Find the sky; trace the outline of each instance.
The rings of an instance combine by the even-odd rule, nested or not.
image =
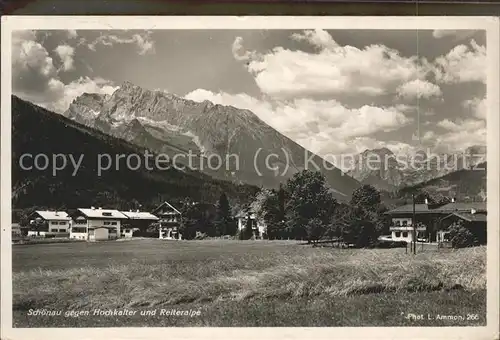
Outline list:
[[[367,149],[386,147],[398,154],[429,148],[437,152],[462,151],[470,145],[486,145],[486,31],[454,30],[280,30],[86,30],[14,31],[12,42],[12,92],[24,99],[59,113],[64,112],[75,98],[85,92],[111,94],[125,81],[153,90],[165,91],[196,101],[210,100],[215,103],[251,110],[265,122],[309,150],[323,156],[360,153]]]

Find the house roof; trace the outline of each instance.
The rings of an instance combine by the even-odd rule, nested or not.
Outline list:
[[[90,218],[116,219],[126,219],[128,218],[124,214],[117,210],[111,209],[96,209],[78,208],[78,212],[79,211],[87,217]]]
[[[409,213],[413,213],[413,204],[408,204],[396,208],[385,213],[388,214]],[[427,204],[415,204],[415,213],[427,213],[431,211],[432,211]]]
[[[439,213],[443,213],[460,212],[469,213],[473,209],[479,212],[486,212],[486,202],[454,202],[443,205],[434,207],[426,204],[415,204],[415,214]],[[413,204],[408,204],[396,208],[385,213],[389,215],[404,214],[409,214],[413,213]]]
[[[35,211],[36,215],[37,214],[45,220],[69,220],[71,219],[66,212],[62,211]]]
[[[453,203],[449,203],[439,208],[439,210],[446,211],[462,211],[464,212],[472,210],[470,209],[474,209],[477,211],[486,211],[486,202],[455,202]]]
[[[153,214],[154,213],[162,207],[166,205],[167,206],[169,207],[179,214],[181,214],[181,212],[169,203],[166,201],[162,203],[157,207],[153,210]]]
[[[471,222],[487,222],[487,215],[483,213],[477,213],[473,214],[469,212],[455,212],[450,214],[443,218],[443,220],[451,217],[454,216],[458,217],[466,221]]]
[[[160,219],[156,216],[148,212],[130,211],[121,211],[121,213],[127,217],[127,218],[137,220],[157,220]]]

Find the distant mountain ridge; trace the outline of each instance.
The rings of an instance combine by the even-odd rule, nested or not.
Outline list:
[[[173,168],[165,169],[129,169],[122,163],[118,171],[114,165],[109,171],[98,174],[98,156],[105,154],[115,159],[115,155],[141,154],[144,149],[126,141],[106,134],[95,129],[81,124],[16,97],[12,95],[12,206],[19,209],[36,206],[57,209],[96,206],[135,209],[141,204],[141,209],[151,210],[157,203],[167,200],[175,204],[187,197],[199,202],[216,202],[223,191],[234,202],[247,202],[258,190],[256,186],[245,185],[214,179],[197,171],[181,171]],[[84,156],[80,167],[75,174],[73,166],[67,166],[54,176],[51,167],[45,170],[23,170],[20,165],[20,157],[26,154],[36,155],[41,154],[47,155],[51,160],[54,154]]]
[[[177,156],[177,161],[183,165],[190,165],[215,178],[230,180],[237,183],[246,183],[262,187],[277,187],[287,179],[305,168],[316,170],[316,164],[339,200],[348,200],[353,191],[360,186],[359,182],[278,132],[264,122],[251,111],[212,103],[208,101],[200,102],[191,101],[168,93],[144,89],[129,82],[125,82],[110,96],[83,93],[72,102],[64,116],[76,121],[155,152],[165,154],[170,157]],[[191,154],[189,164],[185,156]],[[222,166],[214,166],[222,161]]]
[[[412,187],[427,183],[450,174],[464,170],[469,170],[480,164],[486,163],[486,146],[474,145],[461,152],[450,154],[435,154],[429,158],[427,153],[423,150],[418,151],[415,155],[402,157],[396,155],[390,150],[386,148],[366,150],[357,156],[351,169],[348,173],[363,184],[371,184],[380,190],[389,191],[395,191],[407,187]]]
[[[418,191],[425,191],[431,194],[437,194],[449,198],[453,197],[459,201],[487,201],[487,162],[475,164],[473,169],[463,169],[451,172],[443,176],[426,181],[413,186],[402,188],[399,192],[399,197],[406,197],[408,193]]]

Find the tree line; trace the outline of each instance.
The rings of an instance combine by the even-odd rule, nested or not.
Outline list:
[[[252,206],[257,215],[264,220],[267,225],[267,238],[272,239],[294,239],[307,240],[310,244],[323,239],[335,239],[359,247],[366,247],[377,243],[378,236],[389,231],[390,221],[383,213],[388,209],[381,203],[381,195],[373,186],[364,185],[354,191],[350,201],[346,203],[337,201],[331,189],[327,186],[325,178],[320,172],[305,170],[296,174],[277,190],[264,190],[259,193]]]
[[[191,204],[187,198],[183,203],[181,209],[182,215],[181,232],[184,239],[191,239],[201,234],[213,237],[228,235],[237,237],[241,239],[248,239],[256,235],[255,225],[249,217],[253,215],[264,222],[267,228],[263,238],[274,240],[283,239],[306,240],[310,243],[314,243],[322,239],[338,239],[345,243],[352,244],[358,247],[366,247],[376,243],[379,235],[389,232],[390,221],[383,213],[388,209],[381,203],[381,195],[373,186],[365,185],[355,190],[349,203],[338,202],[326,182],[324,175],[315,171],[305,170],[296,174],[277,189],[262,189],[253,197],[252,201],[242,206],[231,208],[230,203],[227,197],[223,192],[216,205],[207,205]],[[243,230],[238,230],[237,221],[234,217],[234,211],[247,216]]]

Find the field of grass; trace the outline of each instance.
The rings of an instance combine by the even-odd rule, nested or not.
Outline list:
[[[14,327],[26,327],[211,326],[456,326],[486,325],[486,247],[458,250],[424,251],[415,255],[405,254],[405,248],[363,250],[310,247],[285,241],[233,241],[229,240],[197,241],[165,241],[153,239],[122,242],[23,245],[13,247],[13,305]],[[135,315],[94,315],[95,309],[135,312]],[[32,315],[36,310],[61,311],[61,315]],[[78,318],[75,312],[83,312]]]

